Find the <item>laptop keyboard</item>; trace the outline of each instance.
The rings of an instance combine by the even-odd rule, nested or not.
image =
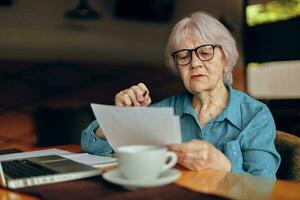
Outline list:
[[[5,161],[1,162],[2,167],[5,174],[7,176],[14,179],[21,178],[31,177],[49,175],[58,173],[50,169],[34,163],[28,160],[20,159],[21,160],[17,160]]]

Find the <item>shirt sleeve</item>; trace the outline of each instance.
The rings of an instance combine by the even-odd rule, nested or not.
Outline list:
[[[230,142],[226,144],[225,150],[227,155],[231,161],[232,165],[232,172],[237,173],[244,173],[271,179],[276,179],[276,172],[280,164],[281,157],[276,150],[274,143],[276,132],[275,124],[272,116],[268,108],[265,105],[249,122],[241,132],[238,139]]]
[[[92,154],[102,155],[112,153],[113,151],[112,147],[109,145],[108,141],[104,139],[100,139],[96,134],[95,131],[99,126],[99,125],[95,119],[85,130],[84,129],[81,135],[81,147],[83,151]]]

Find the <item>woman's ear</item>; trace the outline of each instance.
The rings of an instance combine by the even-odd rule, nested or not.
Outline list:
[[[226,73],[228,72],[230,68],[228,62],[228,60],[227,60],[224,52],[222,48],[222,56],[221,61],[224,67],[223,72]]]

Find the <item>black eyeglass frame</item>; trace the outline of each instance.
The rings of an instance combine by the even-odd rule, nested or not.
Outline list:
[[[186,65],[190,64],[190,63],[192,59],[192,52],[196,51],[195,52],[197,57],[202,61],[207,61],[211,60],[214,56],[214,51],[216,47],[222,48],[221,47],[221,45],[215,44],[204,44],[206,45],[202,45],[197,47],[193,49],[181,49],[176,51],[172,53],[171,54],[172,58],[173,57],[174,62],[178,65],[182,66],[186,66]],[[211,46],[213,48],[213,52],[211,58],[203,60],[204,59],[201,59],[197,52],[198,49],[202,47],[206,47],[204,46]],[[183,65],[179,64],[176,58],[176,54],[181,51],[188,51],[190,56],[190,59],[188,63]]]

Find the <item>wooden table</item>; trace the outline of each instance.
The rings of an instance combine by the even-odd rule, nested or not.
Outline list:
[[[300,183],[280,180],[273,181],[252,176],[244,176],[216,170],[207,170],[200,172],[191,172],[178,166],[178,169],[182,172],[182,176],[175,182],[175,184],[193,191],[201,193],[213,194],[227,198],[234,199],[277,199],[279,200],[286,199],[293,200],[291,199],[300,200]],[[25,200],[31,200],[36,198],[26,195],[21,194],[4,189],[0,189],[0,200],[16,199]],[[79,145],[66,145],[64,146],[57,146],[57,148],[74,152],[81,152]],[[22,148],[21,150],[27,151],[41,149],[46,149],[44,148]]]

